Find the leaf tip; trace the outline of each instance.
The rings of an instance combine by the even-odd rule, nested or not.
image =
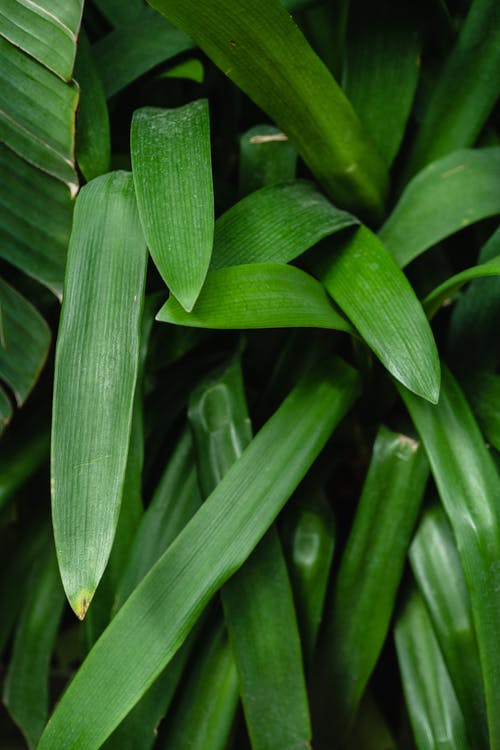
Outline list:
[[[83,621],[85,617],[93,597],[93,592],[87,590],[80,592],[74,600],[70,600],[70,604],[73,610],[79,619],[79,620]]]

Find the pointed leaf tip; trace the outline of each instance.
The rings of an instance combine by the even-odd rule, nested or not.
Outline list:
[[[70,605],[73,610],[77,616],[79,620],[83,621],[86,615],[91,602],[93,598],[94,592],[86,590],[77,595],[75,599],[70,599]]]

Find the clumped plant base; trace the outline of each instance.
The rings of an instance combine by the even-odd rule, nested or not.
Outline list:
[[[3,710],[0,716],[0,748],[52,750],[415,750],[500,750],[500,346],[500,139],[497,103],[500,90],[500,6],[496,0],[415,3],[359,0],[129,0],[27,4],[19,0],[0,13],[0,377],[1,649]]]

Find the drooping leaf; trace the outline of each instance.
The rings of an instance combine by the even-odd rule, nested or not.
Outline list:
[[[110,127],[109,118],[103,86],[93,58],[93,53],[86,35],[83,31],[80,35],[75,71],[75,76],[80,88],[80,98],[77,119],[76,142],[76,155],[79,167],[87,181],[107,172],[109,168],[111,146],[110,141]]]
[[[449,371],[444,369],[440,400],[436,406],[432,406],[400,387],[400,392],[424,444],[441,500],[452,526],[470,596],[474,623],[477,636],[485,689],[491,748],[500,748],[500,715],[497,711],[500,699],[500,662],[497,645],[497,636],[500,625],[500,608],[496,594],[500,585],[498,559],[500,555],[500,542],[497,531],[500,523],[498,501],[500,494],[500,478],[470,409],[458,385]]]
[[[439,395],[440,369],[438,354],[431,330],[420,305],[408,281],[378,238],[365,227],[361,227],[344,240],[340,238],[316,266],[316,270],[328,292],[357,329],[365,341],[389,371],[412,391],[433,403],[437,401]]]
[[[347,331],[352,331],[351,325],[334,310],[320,283],[303,271],[292,266],[272,263],[261,263],[223,268],[209,273],[196,305],[191,313],[187,313],[174,297],[170,297],[157,316],[157,320],[180,325],[208,328],[233,329],[295,327],[316,327]]]
[[[356,373],[340,361],[326,361],[313,367],[303,377],[276,413],[261,430],[200,509],[123,606],[92,650],[59,703],[42,736],[38,750],[47,750],[63,742],[67,745],[77,741],[81,750],[97,749],[138,700],[174,655],[211,596],[243,563],[276,516],[325,443],[335,426],[348,409],[358,392],[359,382]],[[155,617],[145,618],[143,613],[151,607]]]
[[[396,206],[380,231],[380,237],[395,259],[399,266],[403,267],[441,240],[471,224],[487,217],[500,213],[500,147],[491,147],[479,149],[463,149],[452,153],[427,166],[408,184]]]
[[[4,0],[0,13],[0,35],[66,81],[71,79],[83,6],[82,0],[46,0],[42,5],[21,0]]]
[[[464,284],[473,279],[490,276],[496,276],[500,275],[500,256],[483,263],[472,267],[458,273],[449,278],[429,293],[423,301],[424,308],[429,318],[433,317],[440,307],[456,293]]]
[[[361,0],[350,4],[345,54],[342,75],[342,86],[348,98],[387,164],[391,164],[399,149],[413,101],[419,73],[420,35],[410,3],[406,0],[395,4],[387,0],[376,3],[367,3]]]
[[[406,702],[418,750],[434,750],[438,747],[443,750],[470,750],[465,723],[424,603],[420,595],[414,590],[405,606],[397,622],[395,630],[395,639]]]
[[[78,197],[69,249],[62,313],[56,353],[53,416],[52,452],[52,510],[57,553],[64,586],[70,603],[79,617],[83,618],[108,560],[118,519],[128,451],[134,393],[139,361],[140,330],[146,266],[146,249],[138,217],[131,174],[117,172],[100,177],[85,186]]]
[[[238,677],[233,654],[223,623],[219,622],[210,634],[204,634],[202,648],[187,677],[174,711],[167,718],[167,731],[165,741],[159,744],[160,750],[177,750],[184,747],[193,750],[226,750],[238,703]]]
[[[291,17],[277,0],[245,0],[235,3],[230,0],[186,0],[181,4],[173,0],[150,0],[150,4],[188,34],[227,76],[264,110],[286,134],[313,173],[340,206],[378,216],[382,210],[387,177],[383,163],[345,96],[323,63],[308,44]]]
[[[22,405],[35,384],[47,358],[51,339],[50,329],[45,321],[31,304],[8,284],[0,278],[0,304],[2,312],[2,326],[3,344],[0,348],[0,377],[13,389],[18,405]]]
[[[47,533],[43,553],[36,558],[27,584],[25,598],[14,640],[12,654],[4,686],[3,699],[12,717],[24,734],[30,748],[35,748],[47,719],[49,706],[49,670],[52,651],[64,604],[64,592],[61,585],[53,543]]]
[[[480,663],[469,597],[458,553],[449,524],[441,508],[435,505],[425,513],[410,548],[410,559],[414,576],[426,605],[458,700],[466,723],[467,729],[474,748],[489,749],[485,700]]]
[[[214,226],[214,204],[212,184],[208,103],[204,100],[198,100],[180,108],[172,109],[145,108],[134,112],[131,133],[131,150],[134,180],[141,221],[150,252],[159,271],[172,293],[188,312],[193,308],[206,276],[212,251]]]
[[[265,750],[272,747],[307,748],[311,735],[311,730],[299,635],[291,588],[277,531],[273,525],[262,539],[240,570],[222,587],[221,595],[225,618],[239,679],[239,686],[247,726],[253,750]],[[224,368],[210,377],[192,393],[188,412],[197,452],[198,473],[202,490],[208,496],[249,444],[252,434],[246,403],[240,360],[238,356]]]
[[[322,694],[317,696],[318,719],[331,744],[337,738],[346,736],[378,658],[388,632],[398,587],[402,576],[407,552],[429,474],[429,467],[423,450],[416,441],[405,435],[394,433],[381,426],[375,441],[372,458],[352,527],[334,584],[333,602],[330,610],[326,610],[322,644],[318,651],[318,663],[325,680],[316,681]]]
[[[445,62],[434,87],[408,161],[407,174],[413,174],[430,162],[454,150],[472,145],[494,106],[500,92],[500,8],[497,0],[474,0],[451,53]]]
[[[297,153],[284,133],[272,125],[255,125],[240,137],[239,180],[239,189],[240,195],[244,196],[262,187],[271,185],[294,178],[297,159]]]
[[[155,12],[142,12],[138,17],[119,27],[98,41],[93,48],[96,64],[102,80],[107,99],[116,94],[135,80],[159,64],[195,46],[189,37]]]
[[[271,262],[288,263],[325,238],[359,222],[354,216],[333,206],[317,189],[312,183],[302,180],[297,180],[262,188],[236,203],[216,221],[211,269],[216,269],[234,265]]]

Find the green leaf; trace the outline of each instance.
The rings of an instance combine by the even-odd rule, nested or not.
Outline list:
[[[307,748],[311,737],[311,730],[299,635],[291,588],[277,530],[272,526],[242,567],[224,586],[221,591],[224,614],[236,663],[244,712],[253,750],[275,747]],[[230,364],[200,385],[191,396],[188,413],[197,450],[198,470],[202,491],[207,495],[215,488],[249,443],[252,435],[246,403],[240,360],[237,356]]]
[[[45,0],[43,5],[17,0],[3,0],[0,16],[0,35],[25,52],[67,82],[71,79],[83,6],[82,0]]]
[[[345,54],[342,75],[342,86],[348,98],[387,164],[391,164],[399,149],[411,109],[419,74],[420,35],[415,23],[414,13],[408,0],[395,4],[389,0],[376,3],[368,3],[363,0],[357,0],[350,4]]]
[[[97,749],[137,701],[177,651],[206,604],[216,591],[243,563],[272,522],[316,457],[338,422],[349,408],[359,391],[359,381],[355,372],[341,361],[327,361],[310,369],[228,472],[216,489],[126,602],[92,650],[59,703],[42,736],[38,750],[45,750],[78,742],[80,750]],[[143,613],[151,609],[155,617],[145,618]]]
[[[500,7],[497,0],[474,0],[452,51],[443,66],[433,90],[408,161],[407,173],[412,174],[430,162],[456,149],[473,145],[498,98],[500,73]]]
[[[350,214],[335,207],[320,193],[312,183],[302,180],[297,180],[262,188],[236,203],[216,221],[213,253],[211,264],[212,269],[252,263],[288,263],[325,238],[350,226],[358,225],[359,221]]]
[[[500,275],[500,254],[499,256],[481,264],[472,267],[458,273],[449,278],[429,293],[423,301],[424,308],[429,318],[432,318],[442,305],[452,298],[457,291],[466,283],[471,280],[476,278]]]
[[[0,375],[12,389],[19,407],[23,404],[35,384],[47,358],[51,339],[50,329],[45,321],[31,304],[8,284],[0,279],[0,304],[2,312],[2,322],[3,344],[0,348]]]
[[[330,295],[355,326],[365,341],[393,376],[418,395],[434,403],[439,397],[440,369],[438,354],[431,330],[420,305],[408,281],[378,238],[365,227],[360,227],[345,240],[340,239],[333,245],[328,256],[323,258],[316,266],[316,271]]]
[[[144,108],[134,113],[131,131],[131,150],[134,180],[140,217],[149,250],[160,273],[173,294],[186,310],[190,311],[196,302],[208,270],[213,244],[214,220],[214,204],[212,184],[208,103],[204,100],[198,100],[175,109]]]
[[[83,618],[108,560],[118,519],[128,451],[134,394],[139,362],[140,331],[147,255],[136,206],[131,174],[115,172],[96,179],[83,188],[77,200],[69,250],[61,319],[56,354],[53,415],[52,454],[52,511],[57,553],[64,587],[71,605],[79,617]]]
[[[406,701],[418,750],[434,750],[438,747],[442,750],[469,750],[470,746],[467,739],[465,723],[424,603],[418,593],[414,591],[405,606],[396,624],[395,633],[396,646]]]
[[[368,472],[335,582],[331,609],[325,612],[322,648],[318,650],[319,666],[326,682],[318,681],[316,691],[323,691],[318,698],[318,711],[324,710],[329,718],[327,729],[329,743],[347,734],[384,643],[394,608],[397,590],[403,574],[405,559],[429,474],[429,467],[423,450],[416,441],[402,434],[396,434],[381,426],[377,435]]]
[[[396,260],[399,266],[403,267],[441,240],[471,224],[487,217],[500,213],[500,147],[492,147],[480,149],[463,149],[452,153],[429,165],[408,184],[399,201],[380,231],[379,236]]]
[[[181,748],[190,748],[190,750],[226,750],[238,703],[238,677],[232,650],[222,623],[218,623],[210,634],[204,634],[203,647],[187,677],[174,711],[167,718],[167,731],[165,741],[158,743],[161,750],[177,750]]]
[[[196,58],[192,58],[174,65],[159,76],[165,78],[172,78],[190,80],[200,84],[204,83],[205,70],[202,62]]]
[[[58,180],[38,170],[0,143],[0,169],[2,176],[2,188],[0,192],[1,219],[0,224],[0,256],[9,262],[45,285],[60,297],[62,292],[67,248],[71,227],[73,204],[68,188]]]
[[[94,0],[94,3],[109,22],[114,26],[122,26],[128,23],[136,22],[144,12],[144,4],[143,0],[129,0],[125,3],[120,0]]]
[[[240,137],[239,180],[239,193],[244,196],[262,187],[293,179],[295,176],[297,153],[284,133],[272,125],[263,124],[252,127]]]
[[[36,415],[31,412],[28,426],[23,418],[9,430],[2,440],[2,452],[0,458],[0,508],[2,508],[14,497],[16,492],[41,466],[49,458],[50,448],[50,429],[44,412],[42,421]],[[25,428],[29,427],[29,431]]]
[[[457,372],[464,373],[481,369],[495,369],[500,357],[499,348],[495,345],[498,333],[498,321],[500,317],[500,279],[489,278],[473,281],[458,299],[452,310],[448,335],[448,358]],[[500,225],[482,248],[478,259],[480,265],[500,255]],[[462,356],[467,351],[467,357]]]
[[[157,65],[170,59],[181,53],[193,48],[194,44],[188,36],[174,27],[158,14],[151,12],[142,12],[138,17],[119,27],[101,39],[94,45],[95,59],[107,98],[115,95],[135,80],[149,71]],[[124,6],[128,7],[130,3],[120,3],[120,14]]]
[[[74,194],[77,190],[78,184],[74,163],[74,126],[76,109],[78,101],[78,88],[73,84],[67,84],[0,36],[0,140],[17,153],[40,169],[67,183]],[[40,107],[40,102],[47,102],[48,106]]]
[[[1,436],[6,426],[10,423],[12,416],[13,412],[12,408],[12,404],[6,393],[4,389],[0,385],[0,434]],[[0,505],[3,504],[0,498]]]
[[[110,126],[108,112],[102,83],[94,61],[92,51],[86,35],[83,31],[80,35],[75,71],[75,76],[80,88],[80,99],[78,112],[76,138],[76,153],[79,168],[88,181],[108,171],[110,159]]]
[[[500,451],[500,376],[494,373],[477,371],[474,376],[467,378],[464,386],[477,419],[482,430],[490,444]]]
[[[64,604],[64,594],[61,584],[53,543],[47,535],[45,546],[42,554],[37,557],[30,573],[23,606],[15,635],[12,654],[4,684],[3,699],[10,714],[23,732],[30,748],[35,748],[47,719],[49,706],[49,670],[52,651]]]
[[[191,313],[185,312],[175,298],[171,297],[158,313],[157,320],[180,325],[220,329],[236,329],[294,327],[317,327],[351,332],[352,328],[334,309],[319,282],[298,268],[274,263],[255,264],[225,268],[209,273],[196,305]]]
[[[428,610],[451,680],[462,710],[473,748],[489,749],[485,700],[481,669],[469,597],[458,553],[451,529],[444,513],[440,507],[435,506],[426,511],[411,545],[409,555],[414,575]]]
[[[237,3],[227,0],[185,0],[181,5],[175,0],[150,0],[150,4],[187,33],[228,77],[263,109],[287,135],[312,172],[339,204],[349,209],[359,210],[378,217],[382,212],[387,176],[383,163],[345,96],[323,63],[308,44],[291,17],[277,0],[241,0]]]
[[[498,562],[500,551],[498,532],[500,517],[497,500],[500,495],[500,478],[468,405],[458,385],[450,373],[445,368],[439,404],[432,406],[401,388],[400,392],[424,444],[439,493],[453,530],[470,596],[484,680],[491,746],[492,750],[500,748],[500,715],[497,709],[500,701],[500,662],[497,644],[500,625],[500,606],[497,595],[500,585],[500,573]]]

